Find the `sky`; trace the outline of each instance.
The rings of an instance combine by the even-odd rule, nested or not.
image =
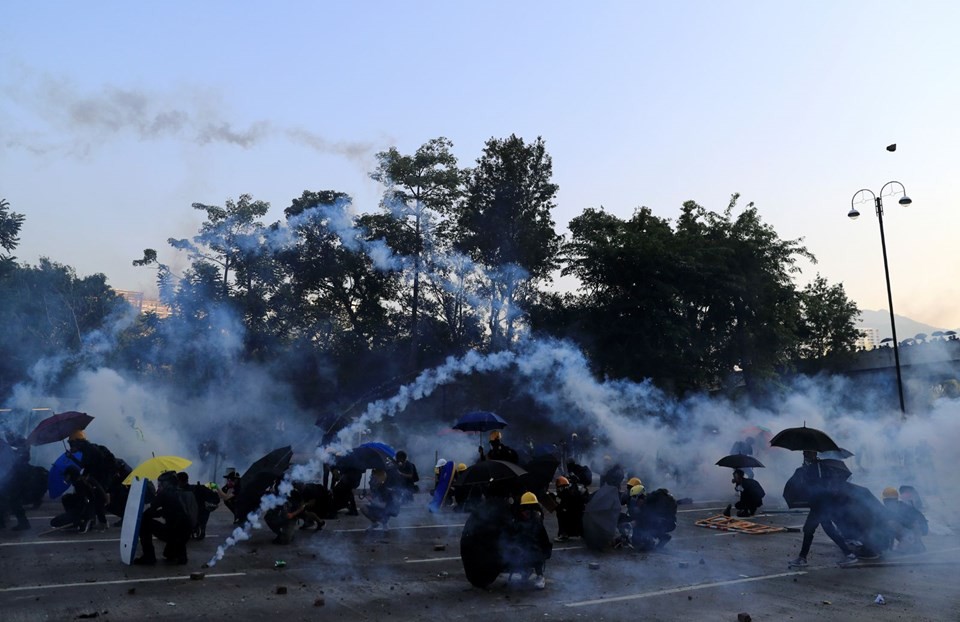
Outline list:
[[[155,271],[131,266],[150,247],[175,269],[185,264],[165,240],[193,236],[204,218],[191,203],[221,204],[246,192],[273,205],[264,222],[283,220],[283,210],[306,189],[347,191],[360,211],[375,211],[382,189],[369,178],[377,152],[394,146],[406,154],[438,135],[451,139],[461,166],[472,165],[490,137],[544,137],[559,189],[554,217],[559,233],[586,208],[599,207],[626,219],[641,205],[674,220],[686,199],[721,212],[736,191],[785,239],[802,239],[819,263],[801,262],[800,286],[821,273],[864,309],[888,309],[878,222],[871,205],[860,205],[861,218],[848,220],[852,197],[862,187],[878,193],[887,181],[900,181],[914,202],[908,208],[887,197],[883,217],[895,312],[942,329],[960,329],[960,266],[953,241],[960,227],[958,162],[960,83],[955,77],[960,44],[954,32],[960,9],[956,2],[813,1],[801,2],[494,2],[325,2],[0,3],[0,196],[26,217],[16,257],[33,265],[43,256],[75,268],[80,276],[103,272],[112,287],[155,293]]]

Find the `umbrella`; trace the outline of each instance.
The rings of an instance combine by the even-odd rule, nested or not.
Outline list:
[[[825,459],[844,460],[851,457],[855,455],[854,453],[844,448],[839,448],[838,450],[832,451],[820,452],[820,458]]]
[[[241,477],[241,488],[245,487],[249,479],[254,477],[261,472],[268,472],[275,476],[282,476],[289,466],[292,458],[292,446],[286,446],[274,450],[254,462],[244,473]]]
[[[925,333],[919,333],[914,336],[915,340],[919,341],[923,341],[927,339],[928,335]]]
[[[354,469],[360,471],[365,471],[369,469],[379,469],[388,470],[396,467],[395,462],[396,451],[390,446],[380,442],[368,442],[358,446],[337,460],[337,466],[343,469]]]
[[[79,469],[82,458],[82,452],[75,452],[71,454],[65,452],[52,465],[48,473],[48,484],[47,488],[50,499],[55,499],[61,496],[71,486],[65,480],[65,472],[69,467],[73,466]]]
[[[952,330],[947,330],[949,331],[944,331],[943,335],[946,336],[954,336],[958,333],[956,331]]]
[[[192,464],[192,461],[181,457],[173,456],[157,456],[149,459],[143,462],[130,472],[130,473],[122,482],[123,485],[130,485],[135,477],[143,479],[157,480],[160,474],[167,471],[172,471],[177,472],[182,471]]]
[[[798,508],[809,507],[811,498],[828,490],[827,485],[832,481],[846,481],[852,473],[842,461],[833,459],[824,459],[798,468],[785,485],[783,492],[783,496],[789,508]]]
[[[538,493],[544,491],[549,487],[560,464],[560,460],[551,454],[540,454],[522,466],[528,473],[521,478],[523,483],[529,491],[537,492]]]
[[[853,474],[842,460],[829,459],[821,459],[818,463],[820,468],[821,478],[826,479],[840,479],[845,481]]]
[[[510,462],[495,460],[484,460],[467,469],[458,481],[458,485],[471,485],[486,484],[494,482],[502,482],[512,480],[527,474],[527,471],[517,465]]]
[[[816,451],[836,451],[840,449],[836,444],[825,432],[812,428],[804,427],[789,428],[782,430],[771,439],[770,445],[791,450]]]
[[[85,429],[95,417],[74,410],[53,415],[42,420],[28,436],[27,441],[28,445],[38,445],[47,444],[63,440],[76,431]]]
[[[887,337],[889,338],[884,338],[880,340],[880,343],[886,343],[894,341],[892,340],[894,339]]]
[[[764,467],[765,466],[757,459],[752,456],[741,454],[732,454],[722,458],[715,464],[718,466],[727,467],[736,469]]]
[[[584,509],[582,520],[584,541],[591,548],[598,550],[603,550],[609,547],[617,534],[617,523],[621,510],[620,495],[617,487],[610,485],[602,485],[593,495]]]
[[[470,432],[482,432],[506,428],[507,422],[494,413],[486,411],[475,411],[466,414],[457,421],[452,427],[458,430]]]

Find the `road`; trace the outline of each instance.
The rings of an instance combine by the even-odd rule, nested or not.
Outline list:
[[[51,501],[29,513],[34,528],[24,532],[0,531],[0,609],[3,622],[92,619],[103,620],[445,620],[701,620],[736,621],[739,613],[747,613],[755,620],[957,620],[960,609],[960,539],[951,528],[926,538],[928,553],[915,556],[888,555],[883,563],[850,568],[838,568],[839,550],[820,532],[814,542],[808,568],[793,571],[786,566],[799,550],[800,533],[747,535],[696,527],[694,521],[719,513],[717,502],[681,505],[677,531],[663,553],[641,554],[629,551],[598,553],[583,548],[577,540],[556,544],[546,571],[547,587],[544,591],[508,586],[502,577],[488,590],[472,587],[465,579],[458,553],[463,516],[453,511],[432,515],[426,510],[426,496],[420,495],[386,532],[367,532],[365,518],[342,516],[317,533],[301,531],[291,546],[273,545],[270,531],[255,531],[251,539],[232,548],[216,567],[201,568],[231,531],[230,515],[222,508],[212,514],[206,541],[191,543],[188,566],[127,567],[119,563],[119,528],[87,533],[40,533],[59,506]],[[786,527],[801,525],[803,513],[777,512],[757,517],[757,522]],[[547,515],[548,531],[556,533],[555,517]],[[880,593],[887,604],[874,603]],[[203,579],[190,579],[200,571]]]

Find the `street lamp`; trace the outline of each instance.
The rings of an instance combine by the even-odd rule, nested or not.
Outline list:
[[[902,415],[906,415],[901,371],[892,297],[883,223],[883,213],[882,198],[886,196],[890,197],[902,195],[897,203],[906,206],[913,202],[906,194],[903,184],[897,181],[890,181],[882,186],[879,195],[875,195],[870,189],[861,189],[854,194],[851,201],[851,208],[848,214],[848,218],[855,219],[861,215],[856,206],[870,201],[874,204],[879,223],[882,250],[890,316],[896,373],[900,407]]]

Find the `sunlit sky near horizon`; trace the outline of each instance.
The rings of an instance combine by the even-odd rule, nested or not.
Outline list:
[[[368,178],[376,152],[394,146],[406,154],[437,135],[451,138],[462,167],[472,165],[489,137],[545,138],[560,189],[554,218],[559,232],[587,207],[601,207],[626,219],[641,204],[663,217],[676,218],[688,198],[719,212],[738,191],[784,239],[801,238],[820,263],[802,265],[801,286],[819,272],[865,309],[887,309],[878,221],[869,205],[856,222],[846,218],[854,192],[898,179],[914,202],[907,208],[886,200],[884,221],[896,313],[944,329],[960,329],[960,263],[957,258],[960,82],[958,78],[960,2],[856,2],[405,2],[1,3],[0,8],[0,196],[26,217],[17,258],[34,264],[43,256],[76,268],[81,276],[103,271],[114,288],[155,292],[153,271],[130,265],[147,247],[157,249],[163,262],[183,267],[166,238],[192,236],[203,219],[190,203],[220,204],[245,192],[273,204],[266,223],[283,219],[282,210],[305,189],[349,192],[358,210],[375,210],[382,189]]]

